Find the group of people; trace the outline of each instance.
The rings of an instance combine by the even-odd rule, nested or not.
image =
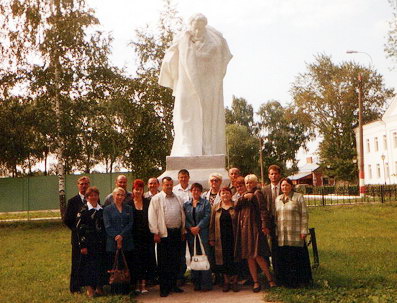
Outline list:
[[[109,282],[109,271],[115,261],[124,256],[131,274],[131,284],[111,284],[111,291],[117,293],[127,293],[131,291],[142,294],[147,293],[147,283],[158,281],[161,298],[173,292],[184,292],[178,280],[183,281],[191,256],[195,253],[208,255],[210,266],[209,270],[191,270],[191,278],[195,291],[210,291],[215,283],[221,284],[225,292],[232,290],[237,292],[244,283],[251,283],[253,292],[258,292],[262,289],[258,279],[258,267],[264,273],[269,287],[281,286],[296,287],[308,285],[312,280],[308,251],[305,242],[308,231],[308,221],[307,208],[302,195],[293,191],[292,181],[281,177],[280,168],[273,164],[268,170],[271,183],[261,188],[255,175],[240,176],[240,172],[236,167],[229,170],[230,186],[222,186],[222,174],[214,173],[209,176],[209,190],[204,192],[201,183],[190,184],[190,174],[185,168],[178,172],[178,185],[174,186],[173,178],[165,177],[160,182],[155,178],[150,178],[147,183],[148,192],[144,192],[145,182],[137,178],[133,183],[132,192],[127,191],[127,178],[123,175],[117,176],[115,189],[106,198],[102,206],[99,201],[99,192],[95,185],[91,187],[89,177],[79,177],[77,184],[79,193],[68,202],[63,222],[72,230],[72,266],[70,284],[70,292],[80,292],[85,285],[88,296],[104,295],[103,286]]]

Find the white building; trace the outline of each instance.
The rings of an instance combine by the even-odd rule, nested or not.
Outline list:
[[[363,128],[364,155],[364,162],[365,184],[397,184],[397,97],[395,97],[381,119],[364,125]],[[359,155],[359,128],[355,129],[358,153]]]

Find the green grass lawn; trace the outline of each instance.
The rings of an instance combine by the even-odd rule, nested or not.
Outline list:
[[[312,288],[295,290],[280,288],[273,290],[266,296],[267,300],[276,299],[286,302],[318,303],[325,302],[344,302],[348,303],[357,302],[370,303],[397,302],[397,204],[374,204],[370,205],[340,206],[310,208],[309,226],[316,228],[317,242],[319,248],[320,266],[313,274],[315,282]]]
[[[266,300],[277,300],[285,302],[319,303],[324,302],[371,302],[376,303],[397,302],[397,233],[397,204],[341,206],[310,208],[310,227],[315,227],[319,249],[320,267],[313,272],[315,284],[312,288],[294,290],[279,288],[270,290],[266,295]],[[68,292],[70,264],[70,232],[59,222],[25,222],[27,223],[0,224],[0,303],[85,302],[89,300],[83,295],[72,295]],[[131,301],[130,297],[109,296],[95,299],[96,302],[122,303]]]
[[[71,250],[69,230],[58,221],[56,222],[33,222],[6,224],[0,224],[0,303],[41,303],[68,302],[80,303],[89,301],[85,295],[70,295],[69,290],[70,256]],[[134,302],[129,297],[115,296],[107,296],[109,297],[95,298],[95,302],[123,303],[126,302]]]

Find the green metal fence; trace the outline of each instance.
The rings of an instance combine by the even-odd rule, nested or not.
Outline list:
[[[59,209],[58,186],[58,180],[57,176],[36,176],[34,177],[12,178],[0,178],[0,212],[33,211],[38,210]],[[103,202],[105,198],[113,189],[115,181],[118,175],[123,174],[127,176],[128,180],[128,189],[131,190],[134,177],[132,173],[126,173],[98,174],[86,174],[90,177],[92,186],[97,186],[100,192],[100,198]],[[76,180],[83,175],[68,175],[66,178],[65,191],[66,189],[66,200],[77,194]]]

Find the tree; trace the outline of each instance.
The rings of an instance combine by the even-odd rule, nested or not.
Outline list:
[[[39,111],[40,118],[37,135],[42,141],[43,150],[55,152],[58,158],[59,191],[60,195],[60,206],[62,215],[65,205],[64,180],[64,174],[72,171],[76,165],[84,168],[87,173],[95,163],[94,152],[96,145],[94,141],[95,119],[93,119],[98,112],[99,101],[98,97],[104,84],[98,75],[109,69],[107,58],[109,53],[109,40],[99,32],[91,30],[99,23],[84,0],[46,0],[42,1],[30,0],[23,1],[11,0],[0,4],[0,10],[2,18],[1,28],[5,39],[0,50],[3,57],[7,59],[1,68],[14,72],[17,76],[27,75],[24,85],[13,89],[23,89],[25,95],[33,99],[35,108]]]
[[[267,167],[273,164],[279,165],[287,175],[297,170],[297,163],[296,154],[301,147],[306,148],[306,142],[310,139],[312,135],[309,130],[307,124],[302,121],[293,106],[288,106],[284,107],[277,101],[273,101],[262,104],[257,113],[259,119],[258,123],[259,133],[263,136],[264,142],[263,148],[264,160],[264,167]]]
[[[353,129],[358,126],[358,73],[362,74],[363,79],[362,83],[364,100],[363,112],[364,122],[370,122],[379,118],[384,110],[385,101],[394,95],[393,90],[385,87],[382,76],[375,71],[352,62],[343,62],[339,64],[334,64],[328,55],[317,55],[314,63],[307,64],[307,72],[298,75],[291,89],[295,105],[298,109],[301,118],[311,124],[313,128],[324,138],[320,146],[320,160],[324,168],[328,169],[328,173],[342,180],[349,181],[355,180],[357,175],[357,167],[353,164],[353,160],[356,156],[356,143]]]
[[[162,60],[167,49],[171,44],[176,33],[182,29],[182,19],[177,16],[176,10],[172,7],[171,2],[168,0],[164,2],[164,10],[161,12],[157,28],[153,29],[148,27],[136,31],[137,38],[131,43],[138,58],[137,83],[138,81],[137,98],[140,110],[137,116],[133,117],[137,130],[133,136],[129,138],[129,149],[124,158],[124,162],[132,169],[142,176],[146,176],[154,172],[152,171],[160,168],[164,169],[166,156],[170,154],[173,140],[173,129],[172,116],[174,101],[171,90],[160,86],[158,80]]]
[[[251,173],[259,174],[259,168],[258,164],[259,158],[259,140],[252,135],[246,126],[241,125],[237,124],[227,124],[226,127],[227,147],[229,166],[232,167],[238,167],[243,175]]]
[[[254,133],[255,125],[254,120],[253,109],[252,105],[247,102],[244,98],[238,98],[233,96],[231,108],[230,110],[227,106],[225,109],[225,116],[226,124],[238,124],[244,126],[246,126],[251,133]]]
[[[393,10],[393,15],[392,19],[389,23],[389,29],[388,33],[387,42],[385,45],[385,51],[387,55],[387,57],[391,58],[395,62],[397,62],[397,4],[395,1],[389,0],[388,1],[391,6]]]

